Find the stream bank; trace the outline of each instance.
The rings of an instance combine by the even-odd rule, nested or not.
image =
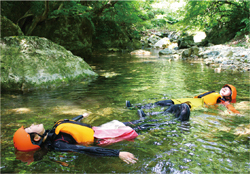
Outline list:
[[[250,54],[249,35],[245,35],[245,37],[236,39],[224,44],[216,45],[207,42],[205,36],[205,32],[202,36],[201,33],[197,33],[196,35],[182,36],[178,33],[169,31],[160,33],[156,31],[152,32],[146,34],[141,40],[142,44],[145,51],[141,50],[136,50],[131,52],[132,55],[148,55],[153,54],[149,51],[153,48],[159,53],[159,57],[164,57],[170,60],[176,60],[180,59],[185,60],[192,62],[200,61],[205,63],[205,65],[210,67],[214,69],[214,71],[219,73],[223,71],[242,72],[250,72]],[[195,37],[197,40],[197,35],[201,39],[195,42]]]

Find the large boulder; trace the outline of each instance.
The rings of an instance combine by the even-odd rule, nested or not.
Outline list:
[[[170,45],[170,41],[168,37],[167,39],[166,37],[156,42],[154,45],[155,48],[159,47],[160,48],[166,48]]]
[[[198,57],[199,53],[199,48],[197,46],[193,46],[193,47],[186,49],[182,52],[182,57],[185,58],[189,58],[190,56],[194,57]]]
[[[164,55],[175,54],[176,52],[169,48],[165,48],[167,49],[164,49],[160,51],[159,50],[159,55]]]
[[[79,81],[88,78],[92,78],[98,76],[85,61],[81,58],[74,55],[63,47],[47,39],[34,36],[17,36],[13,37],[6,37],[2,38],[0,42],[1,56],[1,90],[22,90],[38,88],[51,87],[56,87],[69,82],[78,80]]]
[[[148,39],[149,46],[153,47],[155,43],[159,41],[160,40],[162,39],[160,37],[155,35],[151,35]]]
[[[21,30],[18,25],[15,25],[12,21],[7,18],[3,16],[1,16],[1,22],[0,20],[1,30],[1,37],[12,36],[20,36],[24,35],[22,31]]]

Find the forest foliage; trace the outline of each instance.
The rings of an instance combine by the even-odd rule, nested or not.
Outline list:
[[[198,1],[178,0],[180,1],[170,0],[163,1],[155,0],[118,1],[109,0],[89,1],[72,0],[74,1],[27,1],[20,3],[19,8],[14,12],[10,12],[9,10],[11,6],[17,5],[17,2],[9,1],[1,1],[1,13],[15,23],[20,26],[25,35],[32,35],[32,32],[38,24],[46,20],[55,19],[64,16],[72,16],[76,18],[88,18],[91,22],[91,26],[94,30],[93,39],[93,44],[102,47],[110,47],[114,45],[125,48],[128,43],[140,39],[140,32],[149,29],[153,29],[158,30],[162,29],[167,30],[174,30],[195,29],[203,31],[207,31],[213,28],[223,28],[225,29],[218,32],[231,32],[238,35],[246,33],[249,33],[249,2],[245,0],[240,1],[236,0],[228,0],[220,1],[216,0]],[[173,10],[171,4],[175,3],[182,3],[183,5],[179,6],[178,10]],[[166,4],[155,8],[154,4],[159,3],[165,2]],[[19,12],[18,17],[12,17]]]
[[[182,22],[184,26],[197,27],[203,30],[208,30],[215,27],[218,28],[224,28],[239,35],[246,33],[250,31],[249,12],[250,4],[249,6],[249,1],[245,0],[240,1],[236,0],[227,0],[223,1],[213,0],[208,0],[206,1],[188,1],[187,5],[182,9],[180,9],[184,14]]]

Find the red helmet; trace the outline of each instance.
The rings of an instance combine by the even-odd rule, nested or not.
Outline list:
[[[23,126],[17,130],[14,134],[13,139],[14,146],[17,150],[22,151],[29,151],[36,150],[40,148],[40,146],[32,144],[30,137],[30,135],[25,131]]]
[[[231,90],[230,102],[232,103],[236,103],[236,99],[237,93],[236,89],[233,85],[227,84],[222,87],[229,87]]]

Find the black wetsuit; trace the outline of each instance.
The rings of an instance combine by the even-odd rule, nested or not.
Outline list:
[[[142,111],[140,111],[143,117],[151,115],[157,115],[159,114],[168,115],[169,113],[174,114],[174,115],[178,120],[183,121],[189,121],[190,113],[190,107],[189,105],[185,103],[181,104],[173,104],[175,103],[171,100],[162,100],[164,101],[159,101],[154,103],[150,103],[145,105],[135,105],[134,107],[139,109]],[[167,106],[168,108],[161,112],[156,112],[146,113],[146,114],[140,109],[150,109],[161,106],[159,107],[165,107]]]
[[[78,145],[74,138],[70,135],[65,133],[61,133],[61,132],[57,135],[50,132],[50,137],[54,137],[53,138],[49,138],[49,136],[44,143],[45,145],[49,145],[51,150],[53,150],[65,152],[70,152],[68,151],[75,152],[83,153],[85,154],[97,156],[111,156],[118,157],[120,151],[118,150],[102,148],[103,147],[87,147],[82,145]]]

